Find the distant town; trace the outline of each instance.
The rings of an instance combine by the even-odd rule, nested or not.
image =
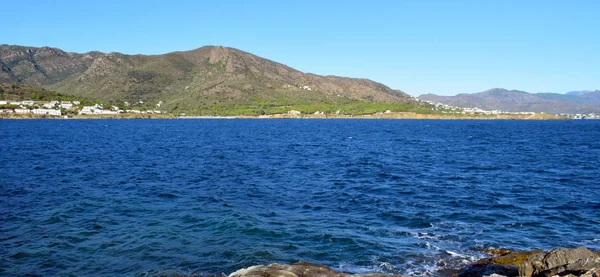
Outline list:
[[[96,104],[90,105],[82,105],[82,101],[32,101],[34,100],[16,101],[0,100],[0,114],[26,114],[56,116],[83,115],[114,115],[126,113],[135,114],[162,114],[163,112],[158,109],[162,104],[162,102],[156,104],[157,109],[152,110],[144,109],[123,109],[113,105]],[[130,106],[129,102],[123,102],[124,106]],[[144,104],[141,100],[139,103]]]
[[[535,115],[535,112],[529,112],[525,111],[519,112],[511,112],[500,110],[486,110],[475,107],[471,108],[460,107],[452,106],[440,103],[436,103],[431,101],[414,98],[417,101],[424,102],[429,104],[433,106],[437,110],[443,113],[458,114],[465,114],[496,115],[504,114],[509,115]],[[563,113],[559,114],[555,114],[555,116],[565,117],[571,119],[600,119],[600,114],[591,113],[587,114],[579,114],[581,113],[574,114]]]

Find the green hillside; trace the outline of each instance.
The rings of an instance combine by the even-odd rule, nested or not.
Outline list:
[[[83,54],[67,53],[55,48],[30,48],[15,46],[0,46],[0,60],[3,69],[0,79],[17,83],[38,85],[60,93],[101,102],[115,104],[131,103],[160,104],[161,110],[176,113],[207,115],[249,114],[254,115],[286,112],[292,109],[307,113],[321,112],[332,113],[339,111],[343,113],[360,114],[389,110],[396,111],[417,111],[426,112],[430,110],[403,92],[369,80],[331,76],[322,76],[301,72],[289,67],[236,49],[216,46],[207,46],[195,50],[148,56],[92,52]],[[27,72],[19,68],[33,68]],[[58,56],[52,58],[52,52]]]
[[[0,83],[0,100],[17,101],[29,100],[42,101],[50,101],[54,100],[67,101],[77,100],[76,98],[70,95],[65,95],[54,91],[50,91],[40,87],[28,85],[11,83]]]

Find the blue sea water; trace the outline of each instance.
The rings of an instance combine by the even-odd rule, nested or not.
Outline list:
[[[440,260],[452,267],[483,257],[482,249],[493,248],[525,249],[582,246],[600,250],[600,121],[460,121],[412,120],[221,120],[0,120],[0,275],[83,276],[154,276],[180,274],[228,274],[240,268],[258,264],[295,262],[299,260],[320,263],[347,272],[387,272],[434,276]]]

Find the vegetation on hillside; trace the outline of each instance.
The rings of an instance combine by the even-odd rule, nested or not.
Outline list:
[[[252,116],[282,114],[292,111],[296,111],[305,114],[323,113],[325,115],[331,115],[338,114],[355,116],[388,112],[411,112],[427,114],[432,113],[438,113],[438,111],[433,111],[428,105],[420,105],[401,103],[387,103],[371,102],[362,100],[346,99],[334,102],[330,101],[313,102],[300,100],[293,101],[289,100],[270,101],[262,99],[256,98],[250,102],[242,103],[229,103],[203,106],[187,109],[175,109],[170,112],[177,113],[181,112],[190,115],[217,116],[226,116],[243,115]]]
[[[11,83],[0,83],[0,100],[8,100],[21,101],[25,100],[44,101],[50,101],[54,100],[59,101],[73,101],[78,99],[74,96],[62,94],[54,91],[50,91],[39,87],[27,85]]]

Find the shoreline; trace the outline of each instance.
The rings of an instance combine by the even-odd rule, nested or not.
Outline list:
[[[547,251],[537,249],[526,251],[512,251],[504,249],[488,249],[484,251],[488,256],[479,260],[454,266],[443,260],[437,262],[440,268],[433,272],[419,274],[415,276],[460,277],[565,277],[600,277],[600,251],[590,249],[582,247],[576,248],[557,248]],[[280,264],[256,265],[239,269],[225,276],[232,277],[279,277],[283,276],[288,277],[411,277],[411,275],[378,272],[353,274],[336,270],[324,265],[301,261],[290,264]]]
[[[441,114],[421,114],[409,112],[397,112],[393,113],[355,116],[351,115],[321,115],[307,114],[303,115],[287,114],[264,115],[256,116],[241,115],[229,116],[178,116],[166,114],[129,114],[107,115],[84,115],[62,116],[36,115],[30,114],[0,114],[0,119],[97,119],[368,119],[412,119],[435,120],[573,120],[569,118],[542,113],[532,115],[526,114],[473,115]]]

